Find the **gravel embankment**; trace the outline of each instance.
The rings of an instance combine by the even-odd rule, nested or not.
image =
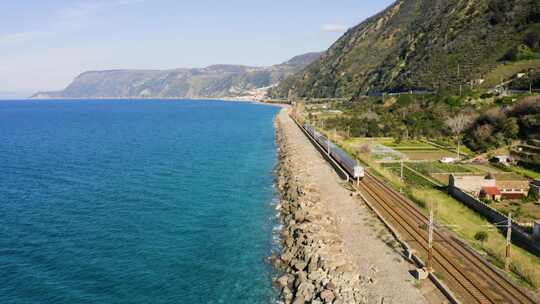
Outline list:
[[[281,300],[285,303],[420,303],[428,303],[423,294],[432,292],[415,286],[413,278],[408,272],[412,267],[394,246],[392,238],[372,213],[356,198],[347,190],[334,172],[305,136],[288,116],[288,109],[284,108],[277,117],[275,122],[277,143],[279,148],[279,165],[277,171],[277,184],[281,197],[279,208],[283,228],[281,232],[282,253],[273,255],[270,260],[283,274],[275,280],[275,285],[281,292]]]

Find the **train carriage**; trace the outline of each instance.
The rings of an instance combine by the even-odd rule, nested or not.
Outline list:
[[[322,134],[306,123],[303,126],[304,130],[322,147],[323,147],[330,156],[338,163],[355,179],[361,179],[365,176],[364,168],[355,161],[345,152],[330,141]]]

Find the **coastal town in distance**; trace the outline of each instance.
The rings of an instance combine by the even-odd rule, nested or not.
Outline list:
[[[242,0],[208,6],[210,1],[81,0],[74,3],[65,1],[8,3],[0,21],[0,77],[0,270],[0,303],[280,303],[284,304],[415,303],[540,303],[540,0],[415,0],[345,1],[341,4],[276,1],[263,11],[256,4]],[[137,33],[150,41],[142,46]],[[113,19],[127,27],[112,27]],[[23,26],[14,20],[32,20]],[[168,39],[175,34],[182,43]],[[318,26],[318,35],[308,28]]]

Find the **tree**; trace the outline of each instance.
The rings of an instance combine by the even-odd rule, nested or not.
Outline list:
[[[517,118],[513,117],[511,117],[504,121],[502,128],[507,139],[510,141],[517,138],[518,136],[519,131],[519,127]]]
[[[448,118],[445,122],[445,123],[451,130],[457,138],[458,145],[457,149],[457,153],[458,161],[460,160],[460,140],[461,134],[473,121],[473,117],[469,115],[465,115],[461,113],[457,115],[458,116]]]

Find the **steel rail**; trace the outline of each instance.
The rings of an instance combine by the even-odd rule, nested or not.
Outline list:
[[[475,267],[474,269],[479,271],[483,274],[483,279],[488,278],[493,284],[495,288],[501,288],[507,300],[517,303],[540,303],[537,299],[510,280],[507,275],[494,268],[491,264],[480,256],[465,244],[461,242],[456,241],[455,237],[446,234],[435,228],[435,235],[444,241],[444,243],[457,253],[456,255],[461,255]],[[372,175],[369,175],[369,178],[374,181],[376,185],[385,190],[391,197],[399,202],[404,208],[400,208],[421,222],[421,224],[429,224],[428,218],[411,202],[393,189]],[[515,302],[516,298],[519,302]]]

